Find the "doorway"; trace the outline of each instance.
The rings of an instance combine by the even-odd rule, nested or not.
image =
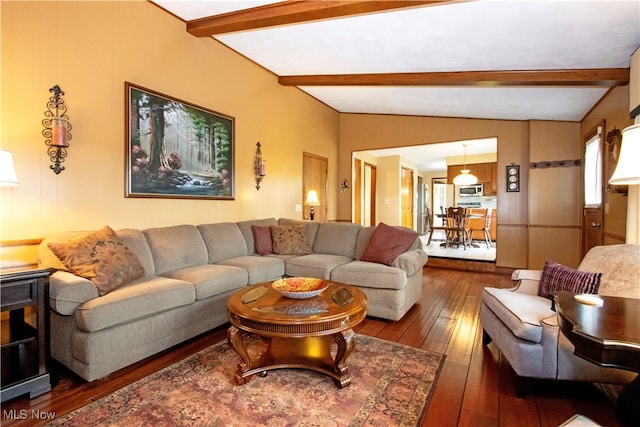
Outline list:
[[[311,209],[313,209],[315,221],[327,222],[327,190],[328,162],[327,158],[304,152],[303,155],[303,191],[302,195],[303,209],[303,219],[310,219],[310,215]],[[318,207],[305,204],[310,191],[316,191],[319,203]]]

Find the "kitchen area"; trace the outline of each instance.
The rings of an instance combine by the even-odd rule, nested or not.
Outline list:
[[[422,242],[430,256],[469,259],[488,261],[495,261],[497,200],[498,179],[497,162],[483,162],[485,163],[447,165],[447,177],[431,178],[431,203],[429,227],[433,226],[437,227],[444,225],[444,214],[448,206],[454,206],[467,208],[470,215],[469,224],[472,231],[472,246],[466,250],[461,247],[447,247],[442,245],[444,238],[444,231],[435,229],[433,233],[428,229]],[[477,177],[477,184],[456,185],[453,180],[461,174],[461,170],[468,170],[469,174]],[[427,237],[431,235],[431,243]]]

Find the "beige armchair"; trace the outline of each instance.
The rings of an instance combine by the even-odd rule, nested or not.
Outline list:
[[[537,295],[538,283],[542,272],[531,270],[516,270],[511,277],[517,283],[514,288],[505,289],[486,287],[483,291],[483,298],[480,317],[483,329],[483,340],[485,345],[493,341],[500,350],[519,377],[546,379],[583,381],[599,383],[626,384],[630,382],[636,377],[636,373],[619,369],[600,367],[575,355],[573,346],[559,329],[556,313],[551,308],[551,300]],[[577,270],[603,273],[598,294],[605,295],[627,297],[640,299],[640,245],[626,245],[596,246],[589,251],[580,264]],[[527,390],[527,382],[519,382],[516,392],[522,396]]]

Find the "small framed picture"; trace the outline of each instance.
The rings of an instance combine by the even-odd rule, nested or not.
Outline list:
[[[512,164],[506,167],[506,173],[507,183],[506,192],[520,192],[520,166]]]

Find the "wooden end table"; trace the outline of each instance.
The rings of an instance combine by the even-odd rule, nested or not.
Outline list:
[[[232,326],[228,329],[228,340],[242,358],[235,377],[237,384],[244,384],[256,374],[263,376],[270,370],[284,368],[297,368],[314,370],[332,377],[337,387],[342,388],[350,385],[352,377],[346,364],[346,360],[355,347],[355,334],[351,328],[366,318],[366,309],[367,299],[363,292],[352,286],[336,282],[330,282],[329,287],[319,295],[308,299],[297,300],[284,297],[271,287],[272,281],[241,289],[232,295],[227,302],[229,319]],[[252,336],[258,336],[267,340],[267,349],[261,353],[253,354],[247,348]],[[332,344],[337,345],[337,350],[332,352]]]
[[[559,292],[554,297],[559,325],[562,331],[575,347],[574,354],[601,366],[625,369],[640,372],[640,299],[598,295],[603,301],[602,306],[595,306],[579,303],[574,298],[575,293]],[[640,375],[623,390],[617,401],[618,411],[625,425],[640,425]]]
[[[0,304],[2,313],[8,312],[1,322],[2,379],[1,383],[0,398],[2,402],[28,393],[31,399],[51,390],[51,380],[47,365],[48,357],[48,279],[53,270],[47,269],[22,270],[11,269],[0,271]]]

